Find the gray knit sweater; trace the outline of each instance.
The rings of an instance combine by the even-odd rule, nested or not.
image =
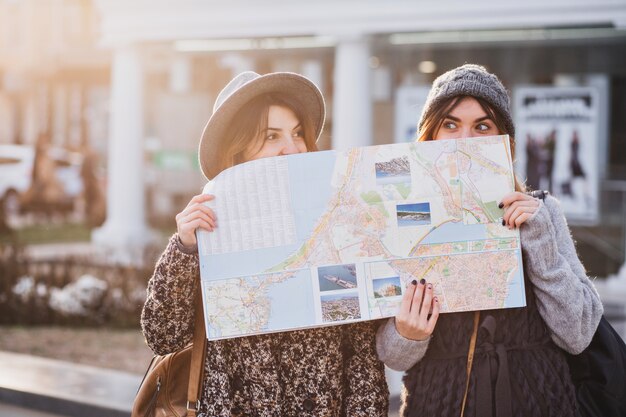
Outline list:
[[[573,354],[581,353],[590,343],[603,313],[603,306],[595,289],[577,255],[573,241],[559,203],[555,198],[548,196],[531,218],[520,227],[523,258],[528,276],[536,297],[538,310],[550,331],[552,339],[556,345]],[[390,368],[405,372],[424,357],[430,340],[417,341],[404,338],[396,330],[394,317],[390,319],[379,328],[377,335],[377,351],[380,359]]]

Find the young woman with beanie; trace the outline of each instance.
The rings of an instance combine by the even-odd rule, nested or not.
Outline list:
[[[576,398],[563,350],[577,355],[588,346],[601,318],[603,308],[597,293],[577,256],[572,238],[558,201],[545,193],[528,194],[516,179],[516,191],[505,196],[499,206],[504,209],[502,227],[519,228],[522,246],[527,306],[520,308],[458,313],[439,315],[439,304],[431,283],[413,281],[408,287],[397,315],[380,328],[377,334],[377,347],[380,358],[393,369],[405,371],[402,415],[426,417],[455,416],[498,417],[502,416],[537,417],[575,416],[577,412]],[[515,132],[507,91],[496,76],[480,66],[467,64],[441,75],[434,81],[418,125],[418,141],[487,136],[505,134],[510,136],[514,159]],[[468,360],[471,339],[476,334],[473,362]],[[469,380],[467,374],[468,363],[472,363]]]
[[[346,325],[207,342],[204,378],[199,410],[202,416],[387,416],[388,394],[383,365],[376,356],[374,323],[358,323]],[[224,169],[246,161],[262,158],[317,150],[316,141],[322,131],[325,115],[324,99],[316,86],[303,76],[291,73],[274,73],[262,75],[247,71],[234,78],[219,94],[211,117],[202,136],[199,149],[200,167],[209,181]],[[157,264],[149,284],[141,321],[147,343],[155,353],[161,355],[180,350],[191,341],[194,324],[194,295],[199,287],[199,261],[195,231],[198,227],[212,232],[219,224],[216,214],[202,203],[216,197],[209,195],[196,195],[176,217],[177,229]]]

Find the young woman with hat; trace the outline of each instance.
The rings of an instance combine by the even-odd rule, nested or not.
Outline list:
[[[204,416],[387,416],[388,394],[383,365],[377,358],[375,346],[375,329],[372,323],[356,324],[271,334],[211,342],[207,344],[203,389],[200,404],[200,413]],[[200,167],[209,181],[225,168],[255,159],[317,150],[315,143],[322,130],[325,116],[325,101],[316,86],[303,76],[291,73],[273,73],[264,75],[246,71],[234,78],[219,94],[211,117],[204,131],[199,148]],[[192,340],[194,313],[193,296],[199,284],[199,263],[195,233],[197,227],[210,231],[219,226],[217,216],[202,203],[215,197],[208,195],[199,195],[192,198],[187,207],[176,216],[177,230],[158,262],[148,285],[148,293],[142,316],[142,328],[148,344],[156,354],[166,354],[179,350]]]
[[[505,196],[499,206],[504,209],[502,227],[519,228],[521,237],[527,304],[525,308],[507,309],[439,315],[440,307],[432,285],[424,280],[412,282],[408,287],[397,315],[380,328],[377,335],[377,347],[380,358],[393,369],[406,371],[402,416],[535,416],[548,417],[576,415],[576,399],[567,364],[561,349],[574,354],[580,353],[590,342],[601,318],[603,307],[596,291],[579,260],[566,222],[557,200],[543,192],[525,193],[522,185],[516,179],[516,191]],[[418,125],[418,141],[510,134],[513,153],[515,129],[511,116],[507,91],[497,77],[480,66],[466,64],[442,75],[434,81]],[[467,358],[474,335],[473,360]],[[468,381],[468,364],[471,368]]]

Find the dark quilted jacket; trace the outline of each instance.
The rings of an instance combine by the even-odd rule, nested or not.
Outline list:
[[[565,357],[560,349],[551,341],[549,332],[537,309],[531,286],[527,281],[526,286],[527,308],[482,311],[469,387],[465,417],[573,417],[577,415],[575,394]],[[421,417],[459,416],[466,383],[466,369],[468,349],[473,327],[474,312],[441,315],[426,354],[423,359],[407,372],[404,380],[406,389],[402,416]]]

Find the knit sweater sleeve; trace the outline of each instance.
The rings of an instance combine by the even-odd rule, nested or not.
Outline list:
[[[379,327],[376,336],[376,347],[379,358],[390,368],[397,371],[406,371],[423,358],[427,350],[430,339],[420,341],[408,339],[399,334],[395,325],[395,318],[390,318]]]
[[[147,294],[141,317],[141,323],[144,336],[148,345],[155,354],[162,355],[174,352],[181,349],[191,341],[194,327],[194,305],[193,301],[197,284],[199,280],[199,260],[197,252],[185,250],[178,240],[176,233],[170,240],[165,250],[156,264],[154,272],[148,283]]]
[[[573,240],[558,200],[549,196],[531,218],[520,227],[520,232],[525,265],[536,296],[538,309],[551,332],[552,339],[560,347],[573,354],[581,353],[590,343],[603,313],[603,307],[598,294],[577,255]]]
[[[344,415],[349,416],[373,417],[377,416],[384,417],[388,416],[388,401],[389,393],[385,377],[384,366],[376,354],[375,340],[376,328],[380,322],[376,321],[363,322],[345,325],[343,331],[344,345],[348,354],[344,361],[345,385]]]

